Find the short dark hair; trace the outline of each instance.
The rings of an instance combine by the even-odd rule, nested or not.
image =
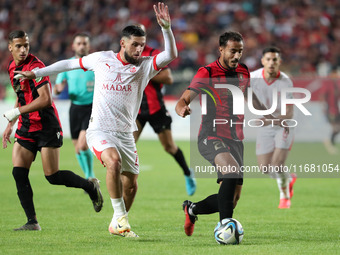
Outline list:
[[[79,32],[81,33],[76,33],[73,37],[74,40],[76,37],[86,37],[90,39],[90,35],[88,33],[84,32]]]
[[[131,36],[135,36],[139,37],[146,36],[146,34],[141,27],[134,25],[130,25],[126,27],[122,30],[122,37],[126,37],[130,38]]]
[[[227,45],[228,40],[233,41],[239,42],[243,41],[243,37],[242,36],[239,32],[229,31],[221,35],[219,39],[219,46],[223,47]]]
[[[263,56],[267,53],[269,52],[274,53],[278,53],[281,57],[281,50],[277,47],[273,46],[269,46],[269,47],[264,48],[262,52],[262,56]]]
[[[11,32],[10,33],[8,37],[8,41],[11,43],[13,40],[13,39],[17,38],[21,38],[28,37],[27,33],[25,31],[19,30],[15,30]]]

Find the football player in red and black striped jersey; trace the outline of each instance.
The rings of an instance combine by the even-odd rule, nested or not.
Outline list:
[[[184,201],[183,208],[186,217],[184,226],[185,232],[188,236],[193,235],[194,225],[198,214],[209,214],[219,212],[220,220],[233,217],[233,211],[240,197],[243,183],[243,175],[241,170],[243,166],[243,130],[244,114],[234,114],[234,108],[233,101],[236,100],[231,93],[224,88],[216,88],[214,84],[228,84],[233,86],[243,94],[246,94],[249,84],[249,80],[250,74],[246,65],[239,63],[241,57],[243,52],[243,40],[242,35],[237,32],[226,32],[219,37],[219,46],[220,57],[214,62],[204,67],[200,68],[188,88],[181,97],[176,106],[176,111],[179,116],[184,117],[190,114],[191,110],[189,106],[190,102],[198,95],[205,94],[207,99],[207,113],[202,116],[202,120],[198,137],[198,148],[201,155],[215,167],[218,174],[217,181],[220,185],[218,193],[209,196],[203,200],[195,203],[188,200]],[[253,104],[256,109],[265,109],[254,94],[253,95]],[[214,125],[214,120],[228,120],[224,125]],[[226,171],[218,171],[218,169],[222,169]],[[229,123],[237,123],[232,125]]]
[[[8,66],[8,71],[12,86],[17,95],[17,99],[15,104],[15,108],[4,113],[4,116],[9,122],[4,132],[2,141],[3,148],[7,148],[7,142],[11,143],[10,138],[15,122],[19,119],[18,126],[15,135],[15,140],[12,153],[13,171],[12,173],[15,180],[19,199],[27,217],[27,223],[14,230],[41,230],[40,225],[38,223],[33,201],[33,193],[28,176],[30,167],[36,156],[37,151],[41,152],[42,165],[45,177],[51,184],[84,189],[89,195],[93,203],[94,209],[98,212],[101,210],[103,201],[98,180],[94,178],[87,180],[67,170],[63,171],[59,171],[59,150],[63,143],[63,134],[57,110],[52,100],[51,89],[51,85],[49,77],[38,78],[34,80],[24,80],[16,79],[13,71],[29,71],[41,68],[45,66],[38,58],[28,52],[30,47],[28,35],[24,31],[16,30],[9,34],[9,41],[8,48],[12,55],[13,59]]]

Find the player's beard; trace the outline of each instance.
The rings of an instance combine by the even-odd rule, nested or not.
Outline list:
[[[87,55],[88,55],[88,53],[84,51],[78,51],[77,53],[76,51],[76,56],[79,58],[81,58]]]
[[[237,65],[232,67],[233,66],[229,65],[229,63],[228,59],[224,58],[223,59],[223,60],[225,64],[228,68],[229,69],[236,69],[238,65],[238,60],[235,64],[235,62],[231,64]]]
[[[124,56],[128,63],[129,61],[130,64],[137,65],[139,61],[137,60],[139,59],[134,59],[133,57],[129,56],[127,52],[125,50],[124,55]]]

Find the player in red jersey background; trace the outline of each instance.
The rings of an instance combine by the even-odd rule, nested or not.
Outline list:
[[[160,73],[150,80],[144,91],[140,109],[137,118],[136,123],[138,127],[138,130],[134,132],[135,141],[137,142],[141,134],[146,123],[149,122],[155,133],[157,133],[159,139],[165,151],[174,157],[176,161],[182,169],[185,177],[186,189],[188,195],[194,195],[196,188],[196,182],[193,171],[188,167],[182,151],[175,143],[172,136],[171,125],[172,119],[166,108],[164,103],[162,91],[163,84],[172,84],[173,80],[170,68],[167,66],[161,70]],[[146,45],[141,56],[152,56],[157,55],[160,51],[151,47]],[[145,32],[145,27],[142,25],[139,25]]]
[[[321,92],[321,100],[324,104],[324,111],[327,118],[331,126],[331,133],[330,138],[325,140],[324,144],[327,150],[331,154],[337,154],[338,151],[335,145],[336,137],[340,132],[340,109],[339,105],[340,99],[340,83],[336,71],[333,71],[329,76],[329,78],[325,78],[322,85]]]

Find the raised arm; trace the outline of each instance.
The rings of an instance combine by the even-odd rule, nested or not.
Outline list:
[[[168,6],[163,3],[158,3],[158,6],[154,5],[154,9],[158,24],[161,26],[164,40],[164,44],[165,50],[158,54],[156,58],[156,64],[158,68],[162,68],[169,64],[171,61],[175,59],[178,55],[177,49],[174,36],[171,29],[171,21],[168,9]]]
[[[168,68],[161,70],[155,77],[154,77],[150,80],[153,82],[160,84],[165,83],[163,84],[171,85],[173,82],[173,77],[170,69]]]
[[[46,67],[37,70],[31,71],[15,71],[13,72],[18,74],[14,77],[17,79],[34,79],[38,77],[43,77],[48,76],[62,72],[68,71],[81,68],[79,61],[79,59],[70,59],[66,60],[62,60],[55,63]]]

